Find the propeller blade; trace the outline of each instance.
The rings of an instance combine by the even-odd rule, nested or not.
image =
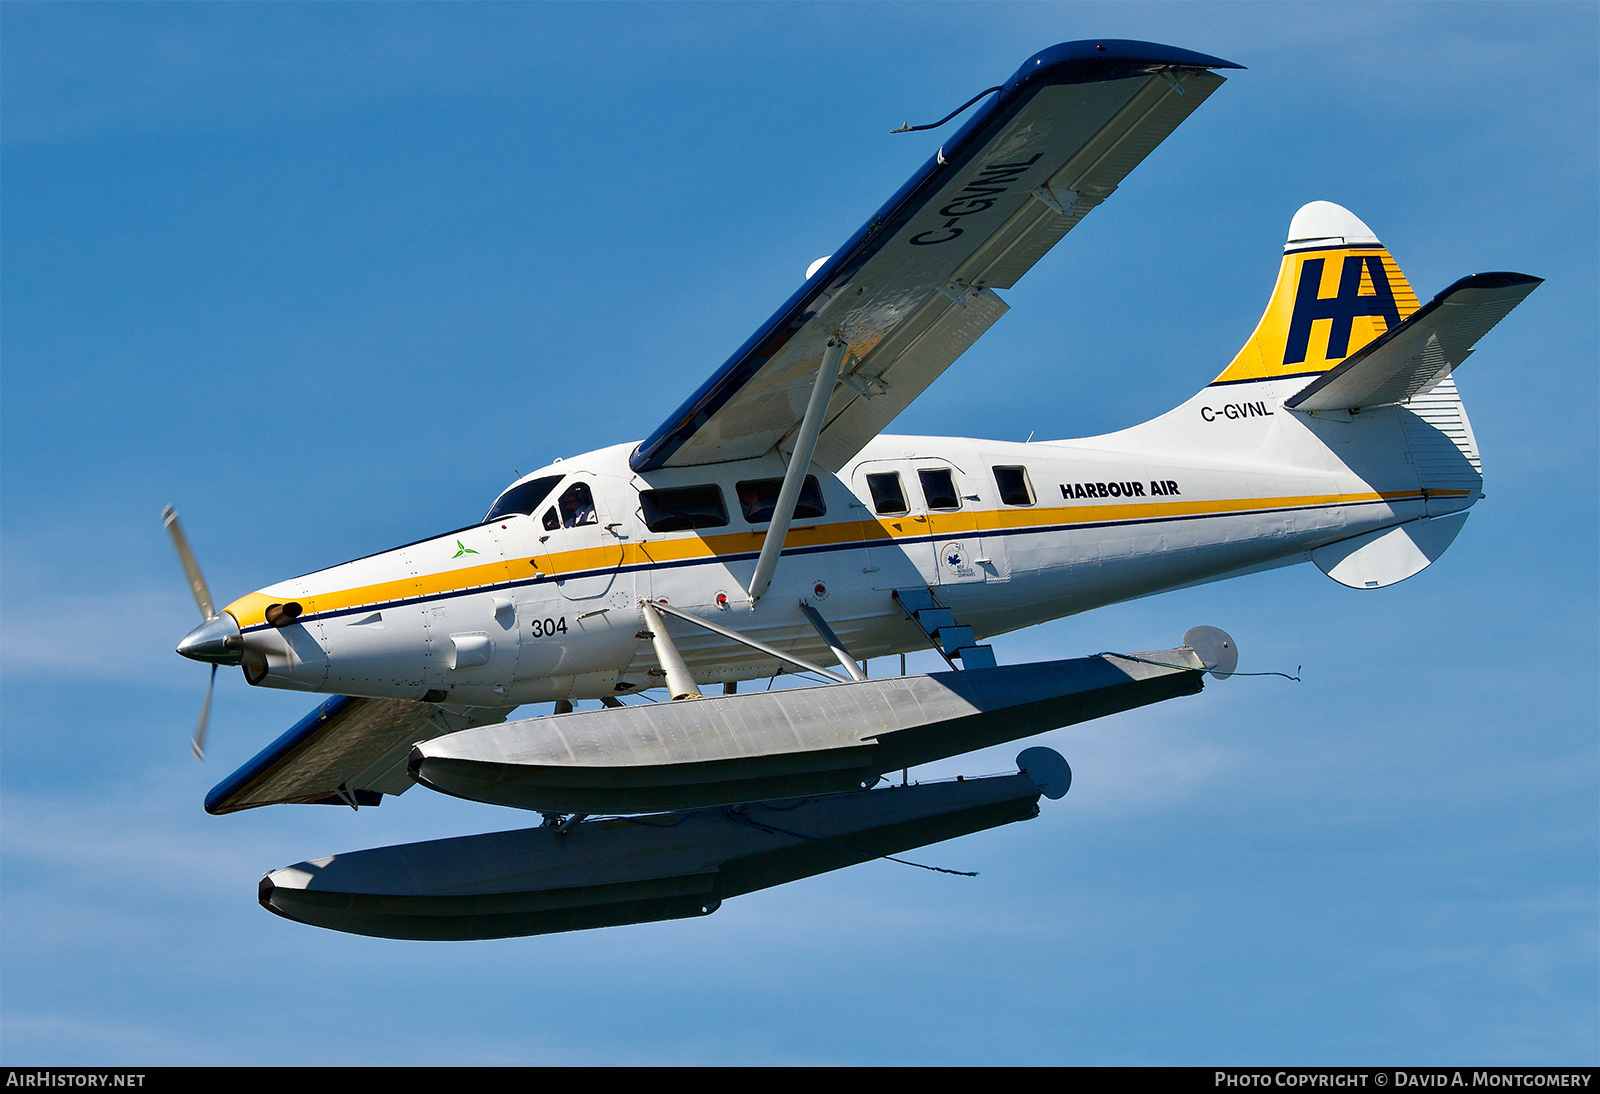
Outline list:
[[[208,683],[204,701],[191,744],[192,750],[199,761],[204,762],[204,749],[210,714],[213,689],[218,666],[213,663]]]
[[[163,522],[171,536],[192,592],[203,618],[208,620],[215,616],[214,605],[206,583],[173,508],[169,505],[163,510]]]

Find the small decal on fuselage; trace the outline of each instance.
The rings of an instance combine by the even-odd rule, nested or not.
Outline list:
[[[532,638],[543,638],[568,633],[567,619],[563,616],[558,619],[547,617],[543,619],[534,618],[530,620],[530,634]]]
[[[940,547],[940,556],[942,564],[954,575],[958,577],[975,577],[976,571],[970,560],[964,545],[958,542],[950,542]]]

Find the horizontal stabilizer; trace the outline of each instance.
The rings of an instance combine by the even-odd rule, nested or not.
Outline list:
[[[1382,406],[1400,403],[1431,390],[1469,355],[1477,341],[1541,283],[1542,279],[1518,273],[1482,273],[1461,279],[1392,328],[1290,397],[1284,405],[1291,410],[1318,411]]]
[[[1077,659],[871,680],[579,712],[523,720],[456,733],[417,745],[408,765],[414,778],[430,788],[471,800],[550,812],[617,813],[689,808],[836,791],[872,784],[880,775],[1201,690],[1204,662],[1184,647],[1128,657],[1109,654]]]
[[[1461,512],[1447,516],[1414,521],[1331,544],[1311,552],[1311,558],[1322,571],[1343,585],[1359,589],[1380,588],[1395,584],[1420,572],[1444,553],[1464,525],[1468,513]]]
[[[575,823],[393,846],[315,859],[269,873],[259,884],[259,901],[270,911],[296,921],[356,934],[405,939],[458,940],[512,937],[708,915],[728,898],[1036,816],[1039,796],[1061,797],[1071,779],[1065,760],[1049,749],[1031,748],[1019,755],[1017,774],[694,811]]]

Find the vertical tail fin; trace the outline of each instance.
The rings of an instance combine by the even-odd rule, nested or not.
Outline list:
[[[1420,303],[1393,258],[1367,226],[1347,210],[1331,202],[1317,201],[1300,208],[1291,223],[1278,278],[1266,310],[1253,334],[1215,383],[1318,375],[1330,369],[1411,314]]]

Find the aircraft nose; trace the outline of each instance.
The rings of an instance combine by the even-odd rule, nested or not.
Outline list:
[[[176,653],[199,662],[226,665],[237,665],[241,663],[244,647],[239,625],[232,615],[223,612],[208,619],[186,635],[176,647]]]

